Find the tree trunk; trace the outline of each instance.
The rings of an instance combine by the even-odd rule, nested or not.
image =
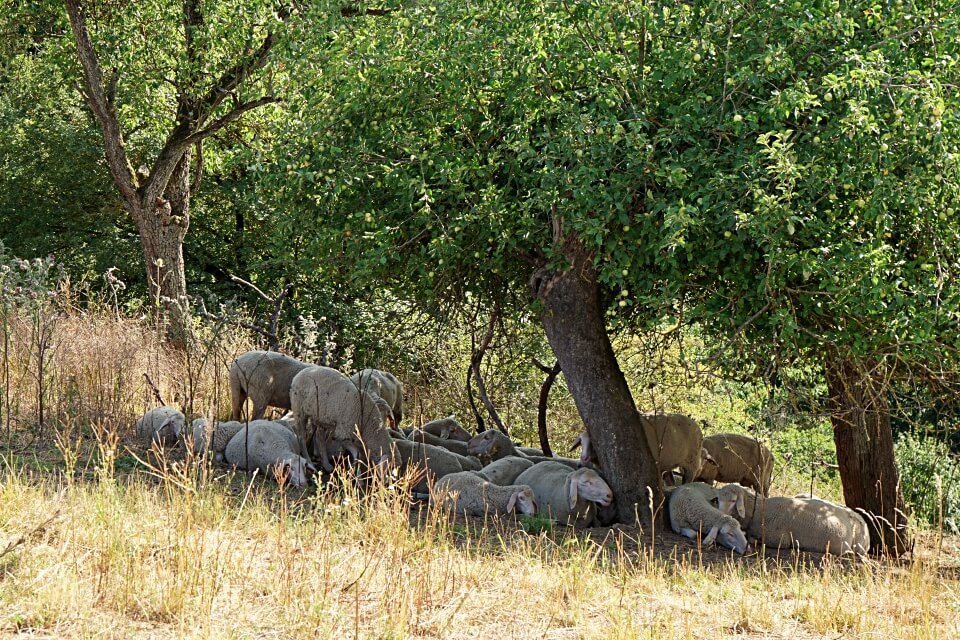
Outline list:
[[[173,346],[186,347],[191,335],[191,326],[183,254],[183,241],[189,226],[190,212],[190,189],[189,172],[191,153],[187,150],[175,168],[163,198],[147,195],[130,213],[137,226],[143,249],[150,298],[158,315],[167,319],[168,340]],[[152,198],[153,202],[147,202],[145,198]]]
[[[895,459],[886,384],[881,375],[881,367],[875,364],[828,356],[825,366],[830,402],[831,418],[845,503],[849,508],[866,510],[871,539],[871,550],[875,553],[899,556],[910,550],[912,544],[907,526],[904,504]]]
[[[533,293],[544,305],[541,321],[598,456],[601,469],[616,497],[617,520],[627,525],[639,519],[642,527],[649,531],[655,522],[662,527],[662,515],[655,517],[662,505],[663,493],[655,462],[645,438],[638,412],[609,340],[596,272],[592,265],[592,257],[575,237],[565,237],[561,231],[555,231],[555,241],[563,243],[564,254],[572,267],[562,273],[541,268],[531,278]]]

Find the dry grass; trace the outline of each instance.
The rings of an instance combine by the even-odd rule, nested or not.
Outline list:
[[[11,332],[16,344],[4,353],[10,369],[11,434],[0,469],[0,635],[39,638],[275,638],[286,637],[431,638],[854,638],[960,638],[960,556],[953,541],[935,537],[907,563],[852,562],[789,554],[740,558],[664,533],[652,544],[632,528],[526,534],[517,521],[452,520],[408,501],[397,488],[380,487],[361,496],[348,484],[288,493],[271,480],[208,467],[178,451],[160,462],[129,437],[136,414],[154,403],[142,374],[147,371],[164,396],[195,412],[225,413],[224,363],[246,346],[242,335],[211,335],[187,357],[171,357],[143,325],[104,314],[83,319],[67,315],[50,320],[56,338],[41,368],[28,325]],[[46,409],[43,430],[37,422],[41,397]]]

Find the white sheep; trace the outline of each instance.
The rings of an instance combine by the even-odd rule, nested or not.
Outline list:
[[[450,474],[467,471],[461,462],[461,457],[441,447],[405,440],[394,440],[393,445],[399,458],[399,465],[401,473],[412,467],[421,469],[424,473],[419,476],[411,490],[416,493],[429,493],[429,487],[438,479]]]
[[[469,455],[488,458],[493,461],[508,456],[524,457],[536,463],[550,461],[562,464],[572,469],[580,468],[580,461],[568,458],[539,456],[526,454],[517,447],[508,436],[495,429],[490,429],[473,437],[467,444]]]
[[[363,451],[372,465],[388,464],[391,454],[391,439],[383,423],[381,414],[373,397],[355,386],[352,381],[335,369],[319,366],[310,366],[295,375],[290,387],[291,408],[295,416],[295,433],[301,443],[301,454],[308,459],[317,459],[327,472],[332,470],[327,449],[334,441],[356,457]]]
[[[639,415],[649,447],[662,477],[678,467],[681,469],[681,482],[691,482],[698,476],[702,463],[702,431],[693,418],[680,414],[645,413]],[[581,445],[580,463],[598,465],[598,461],[588,433],[583,431],[572,444],[571,450]]]
[[[739,554],[745,553],[747,546],[747,540],[738,521],[710,504],[717,496],[717,490],[705,483],[693,482],[673,489],[668,498],[668,509],[671,528],[680,535],[696,540],[705,532],[703,543],[708,546],[715,541],[725,547],[732,549]]]
[[[586,467],[574,470],[563,464],[553,461],[546,461],[535,464],[521,473],[513,482],[518,485],[529,485],[533,490],[540,514],[545,512],[551,518],[559,522],[579,527],[591,525],[596,515],[596,505],[609,506],[614,498],[611,489],[595,470]]]
[[[211,427],[206,418],[197,418],[192,422],[193,444],[193,450],[196,455],[201,456],[205,454],[212,453],[214,461],[222,462],[227,444],[234,435],[244,427],[244,423],[237,421],[227,421],[217,422]]]
[[[268,406],[272,406],[285,409],[291,409],[290,389],[292,381],[297,374],[311,365],[277,352],[252,350],[238,356],[229,369],[229,381],[231,393],[231,420],[238,421],[244,417],[244,405],[248,397],[253,403],[252,420],[262,419]]]
[[[869,530],[862,516],[849,508],[819,499],[801,499],[781,496],[765,498],[748,489],[737,484],[727,484],[718,491],[718,509],[737,518],[748,535],[771,547],[787,547],[810,551],[840,555],[847,554],[866,554],[870,546]]]
[[[517,510],[526,515],[535,515],[537,508],[534,492],[531,487],[524,485],[496,485],[480,477],[475,473],[467,471],[447,475],[441,478],[435,483],[430,496],[430,504],[437,504],[446,510],[469,515],[484,516],[491,514],[508,514]]]
[[[135,431],[137,438],[148,445],[155,442],[163,446],[175,445],[179,442],[186,428],[186,419],[183,413],[172,407],[165,406],[155,408],[147,412],[136,422]]]
[[[773,466],[773,456],[769,449],[755,438],[739,434],[723,433],[703,437],[702,446],[705,453],[697,480],[710,484],[717,481],[727,483],[735,482],[753,489],[764,496],[769,495]]]
[[[402,421],[403,413],[403,387],[400,381],[391,373],[376,369],[367,368],[352,375],[350,379],[358,387],[383,399],[391,410],[394,422],[393,427],[397,426]]]
[[[466,443],[471,439],[471,435],[456,419],[453,414],[443,418],[436,419],[423,424],[419,430],[441,438]]]
[[[508,456],[492,462],[480,469],[479,474],[494,484],[501,485],[508,485],[513,484],[517,477],[523,472],[533,466],[533,462],[526,457]]]
[[[247,470],[257,469],[269,475],[286,477],[287,482],[296,487],[301,487],[306,484],[310,476],[316,473],[316,469],[310,461],[299,454],[299,443],[295,434],[279,423],[263,420],[255,420],[246,425],[231,438],[224,451],[224,457],[228,463]]]
[[[460,455],[469,455],[467,442],[463,442],[458,440],[446,439],[420,429],[413,429],[407,434],[406,438],[410,440],[443,447]]]

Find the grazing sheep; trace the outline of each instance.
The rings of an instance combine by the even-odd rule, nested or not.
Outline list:
[[[717,481],[727,483],[735,482],[753,489],[764,496],[769,495],[773,466],[773,455],[767,447],[754,438],[740,434],[724,433],[704,437],[702,443],[705,454],[697,480],[710,484]]]
[[[869,533],[866,522],[858,513],[846,507],[818,499],[801,499],[781,496],[766,498],[738,484],[727,484],[719,490],[717,496],[719,510],[738,519],[748,535],[759,540],[768,546],[798,548],[802,550],[841,555],[853,553],[858,555],[867,553],[870,543]]]
[[[182,436],[186,426],[186,419],[183,413],[172,407],[164,406],[155,408],[149,411],[136,422],[135,431],[137,438],[148,445],[155,442],[162,446],[168,446],[177,444]]]
[[[441,447],[404,440],[394,440],[393,444],[399,459],[401,473],[412,466],[421,468],[424,472],[411,489],[414,493],[427,493],[431,485],[438,479],[450,474],[465,471],[460,456]]]
[[[717,491],[706,483],[694,482],[676,488],[669,494],[668,505],[670,524],[673,531],[696,541],[702,533],[706,534],[702,542],[708,546],[715,541],[725,547],[729,548],[742,555],[746,551],[747,541],[739,522],[731,516],[723,513],[709,502],[717,497]]]
[[[560,463],[570,468],[575,469],[579,468],[580,464],[578,460],[567,458],[528,455],[519,450],[509,437],[494,428],[472,437],[468,444],[468,453],[482,458],[486,457],[493,461],[508,456],[524,457],[536,463],[550,461]]]
[[[291,384],[296,375],[311,365],[280,353],[254,350],[238,356],[229,369],[229,381],[231,393],[231,420],[237,421],[243,418],[244,405],[248,397],[253,403],[253,413],[250,419],[255,420],[262,419],[268,406],[291,409]]]
[[[537,509],[534,493],[531,487],[524,485],[496,485],[472,472],[460,472],[447,475],[437,481],[430,496],[430,504],[438,504],[446,510],[468,515],[483,516],[490,514],[508,514],[517,510],[526,515],[534,515]]]
[[[663,477],[677,467],[681,468],[681,482],[691,482],[699,473],[702,462],[702,432],[695,420],[685,415],[652,413],[654,414],[639,414],[648,443]],[[592,446],[589,434],[585,431],[572,443],[571,450],[581,445],[580,463],[598,465],[598,460]]]
[[[521,473],[533,466],[533,462],[526,457],[508,456],[492,462],[482,468],[478,473],[493,484],[502,485],[511,485]]]
[[[292,486],[301,487],[306,484],[310,476],[316,473],[316,469],[309,460],[299,454],[299,443],[295,434],[279,423],[263,420],[255,420],[244,426],[229,441],[224,452],[224,457],[228,463],[247,470],[257,469],[269,475],[284,475]]]
[[[356,386],[383,399],[391,410],[394,421],[393,427],[397,426],[402,421],[403,413],[403,386],[395,376],[389,372],[368,368],[354,374],[349,378]]]
[[[327,447],[335,441],[355,457],[363,450],[371,464],[380,465],[387,463],[390,457],[391,439],[383,424],[381,414],[372,396],[356,387],[353,382],[335,369],[319,366],[309,366],[295,376],[290,387],[291,409],[296,417],[294,431],[300,442],[302,455],[310,460],[313,455],[327,472],[332,470]]]
[[[456,419],[453,414],[447,417],[433,420],[421,425],[420,430],[443,439],[457,441],[465,443],[471,439],[471,435]]]
[[[574,470],[563,464],[553,461],[546,461],[535,464],[521,473],[513,483],[520,485],[528,485],[533,489],[539,511],[559,522],[579,527],[590,526],[595,518],[595,503],[606,507],[613,501],[613,494],[610,488],[597,472],[587,467]]]

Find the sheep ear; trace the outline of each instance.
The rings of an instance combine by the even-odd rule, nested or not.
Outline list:
[[[703,539],[703,545],[712,545],[715,541],[721,527],[720,523],[717,523],[710,529],[708,533]]]
[[[515,509],[518,494],[515,490],[511,495],[507,504],[506,509],[508,513],[513,512]]]
[[[578,499],[578,484],[579,478],[571,476],[570,481],[569,508],[573,510],[576,506]]]
[[[578,447],[582,445],[582,441],[581,436],[577,436],[576,438],[571,445],[568,451],[572,451]]]
[[[452,426],[448,424],[441,428],[440,437],[444,439],[448,439],[450,435],[451,427]]]
[[[745,517],[745,510],[744,495],[743,491],[738,491],[735,506],[736,504],[736,510],[741,519]]]

